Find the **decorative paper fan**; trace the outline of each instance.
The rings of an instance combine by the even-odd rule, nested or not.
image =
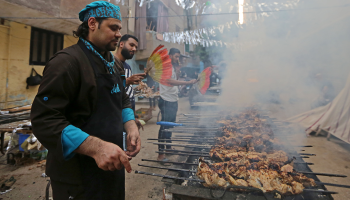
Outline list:
[[[148,59],[146,68],[145,73],[148,73],[153,79],[155,81],[163,85],[170,86],[166,81],[167,79],[171,79],[172,73],[172,65],[171,60],[168,54],[167,48],[161,49],[165,46],[163,45],[159,45],[153,52],[151,56]]]
[[[210,83],[210,76],[212,72],[212,68],[210,67],[208,67],[205,69],[199,74],[198,79],[198,88],[201,93],[202,94],[204,95],[209,87]]]

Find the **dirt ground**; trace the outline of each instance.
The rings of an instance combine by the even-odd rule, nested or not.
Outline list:
[[[313,145],[313,148],[304,148],[306,153],[313,153],[318,155],[305,159],[306,162],[312,162],[311,169],[315,172],[320,172],[342,174],[347,175],[347,178],[343,178],[319,176],[320,181],[350,185],[350,145],[343,142],[333,137],[329,142],[325,137],[307,137],[301,131],[296,134],[291,135],[289,139],[293,144],[306,145]],[[144,164],[158,166],[162,166],[156,163],[140,161],[143,159],[156,159],[157,146],[149,143],[148,138],[157,138],[158,134],[159,126],[156,125],[157,118],[158,110],[153,111],[153,118],[147,124],[144,131],[141,131],[142,147],[141,151],[136,158],[131,161],[133,172],[126,175],[126,200],[139,200],[152,199],[161,200],[163,195],[162,191],[165,186],[161,181],[162,178],[137,174],[134,173],[134,170],[144,171],[161,174],[166,174],[165,170],[140,167],[138,164]],[[4,199],[23,200],[30,199],[39,200],[43,200],[45,195],[45,190],[48,178],[40,177],[44,172],[44,168],[37,167],[37,163],[24,166],[15,166],[5,165],[5,158],[3,155],[0,159],[0,182],[13,176],[18,181],[12,186],[12,190],[5,194],[0,195],[0,200]],[[328,190],[339,192],[339,194],[333,195],[335,200],[343,200],[350,199],[350,189],[327,186]],[[178,115],[185,113],[191,113],[198,112],[198,110],[190,110],[188,99],[182,98],[179,102],[179,108]],[[143,107],[148,108],[148,104],[137,104],[136,107],[139,108]],[[176,161],[176,156],[169,156],[170,160]],[[298,147],[296,150],[300,150]]]

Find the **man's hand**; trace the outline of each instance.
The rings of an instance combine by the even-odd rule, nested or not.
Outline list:
[[[137,119],[135,119],[136,124],[138,128],[139,131],[142,127],[142,130],[144,130],[143,126],[139,120]]]
[[[136,85],[140,83],[144,78],[146,75],[145,73],[141,73],[139,74],[135,74],[131,76],[128,78],[126,78],[126,85]]]
[[[188,83],[189,85],[197,83],[199,81],[196,79],[195,79],[188,81]]]
[[[96,137],[90,136],[74,151],[78,153],[89,156],[95,159],[96,163],[97,163],[98,167],[106,171],[110,171],[119,170],[124,166],[127,172],[130,173],[132,169],[128,159],[128,155],[118,146],[112,143],[104,141]]]
[[[141,141],[138,129],[136,125],[135,121],[132,120],[127,122],[124,125],[124,127],[127,133],[127,150],[126,154],[131,157],[135,157],[139,152],[141,148]]]

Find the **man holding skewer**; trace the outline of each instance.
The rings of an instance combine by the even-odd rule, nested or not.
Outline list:
[[[162,117],[161,121],[171,122],[175,122],[178,108],[178,87],[176,86],[183,85],[189,85],[193,84],[197,82],[197,80],[185,81],[181,81],[177,80],[175,69],[179,64],[179,59],[181,55],[180,50],[175,48],[171,48],[169,52],[169,56],[171,60],[173,67],[171,79],[166,80],[168,81],[166,82],[172,86],[167,86],[160,84],[160,96],[158,104]],[[159,142],[165,142],[160,139],[170,139],[172,134],[171,132],[164,132],[163,130],[170,127],[166,126],[161,126],[159,132],[158,136]],[[168,161],[164,154],[159,153],[157,160],[162,161]],[[158,145],[159,149],[164,149],[164,145]],[[166,149],[171,149],[171,146],[166,146]]]
[[[48,150],[46,173],[50,177],[53,194],[53,199],[58,200],[72,199],[76,200],[97,199],[120,200],[125,199],[125,170],[130,173],[132,169],[129,162],[131,158],[137,155],[141,147],[141,142],[138,129],[135,122],[134,115],[128,96],[123,85],[123,78],[118,69],[123,67],[117,64],[111,52],[115,50],[121,37],[122,19],[119,7],[105,1],[96,1],[87,5],[79,14],[79,19],[83,22],[73,34],[79,38],[78,43],[55,54],[46,65],[43,74],[43,78],[37,95],[34,100],[31,112],[31,118],[33,133]],[[123,128],[128,134],[126,139],[127,151],[124,151]]]
[[[119,42],[118,47],[118,48],[115,55],[116,60],[120,61],[123,66],[124,71],[126,80],[124,85],[126,93],[129,97],[130,102],[132,106],[133,111],[135,112],[135,99],[134,95],[133,86],[131,85],[137,85],[144,79],[146,75],[145,73],[135,74],[133,76],[132,71],[130,65],[126,63],[126,60],[132,59],[138,47],[138,39],[134,36],[127,34],[122,36]],[[136,118],[135,117],[135,121],[139,129],[143,127],[140,121]]]

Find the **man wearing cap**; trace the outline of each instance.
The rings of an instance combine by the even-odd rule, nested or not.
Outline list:
[[[189,85],[193,84],[197,82],[197,80],[185,81],[181,81],[177,80],[175,68],[179,66],[180,50],[172,47],[169,51],[169,56],[171,60],[173,67],[171,79],[165,80],[172,86],[167,86],[160,84],[160,98],[158,104],[162,117],[161,121],[171,122],[175,122],[178,108],[178,85]],[[172,134],[171,132],[164,132],[163,130],[170,127],[162,126],[161,125],[158,136],[159,142],[164,142],[160,139],[170,139]],[[169,160],[165,158],[165,154],[159,153],[157,160],[165,162]],[[158,145],[159,151],[164,150],[164,145]],[[172,146],[166,146],[166,149],[170,149]]]
[[[50,177],[54,200],[81,199],[125,199],[125,169],[131,173],[130,158],[136,156],[140,149],[141,143],[138,130],[134,120],[134,114],[128,97],[123,86],[123,80],[118,68],[122,67],[117,65],[111,52],[115,50],[120,36],[121,22],[120,7],[104,1],[97,1],[89,4],[79,14],[79,19],[83,22],[74,33],[79,39],[78,43],[55,54],[49,61],[44,69],[42,81],[37,95],[34,100],[31,113],[33,132],[38,139],[48,150],[46,174]],[[125,143],[123,139],[123,127],[128,134]],[[126,146],[126,152],[122,149]]]

